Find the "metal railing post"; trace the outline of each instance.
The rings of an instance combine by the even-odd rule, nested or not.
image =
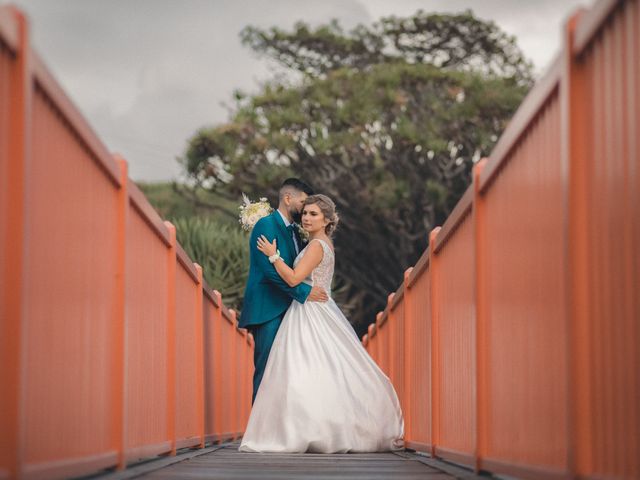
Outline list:
[[[168,287],[167,292],[167,420],[167,427],[168,439],[171,444],[171,448],[170,455],[176,455],[176,263],[177,259],[176,254],[176,230],[174,225],[167,221],[163,222],[168,229],[170,237],[170,245],[167,251],[167,283]]]
[[[476,357],[476,412],[475,469],[476,473],[481,470],[481,463],[486,451],[487,428],[486,415],[488,410],[487,399],[487,376],[489,372],[487,365],[487,355],[488,343],[487,339],[488,299],[485,289],[486,251],[484,247],[486,239],[485,227],[486,223],[485,201],[480,191],[480,175],[487,162],[486,157],[473,167],[473,205],[472,210],[474,235],[475,283]]]
[[[204,364],[204,335],[203,312],[203,269],[199,264],[195,263],[194,265],[196,269],[198,279],[197,283],[195,325],[195,340],[196,362],[196,389],[198,420],[198,434],[200,438],[199,448],[204,448],[205,442],[205,387]]]
[[[432,399],[431,406],[431,452],[432,456],[436,457],[436,448],[439,444],[440,412],[439,404],[440,400],[440,377],[439,372],[440,368],[439,355],[439,321],[438,280],[438,261],[437,256],[434,251],[437,236],[442,227],[436,227],[430,232],[429,239],[429,260],[431,280],[430,300],[431,306],[431,388]]]
[[[31,54],[29,42],[29,24],[24,14],[10,5],[3,12],[15,26],[15,60],[10,72],[11,90],[9,97],[9,118],[7,140],[6,161],[0,174],[6,178],[3,183],[6,209],[0,213],[0,220],[4,225],[0,230],[4,235],[2,242],[5,250],[0,278],[0,320],[0,375],[3,384],[4,398],[0,400],[2,423],[6,428],[0,435],[0,442],[9,450],[6,454],[9,459],[8,474],[10,478],[21,478],[25,445],[25,423],[24,414],[25,400],[24,387],[26,366],[24,360],[26,339],[25,332],[25,309],[27,301],[25,297],[26,247],[25,235],[28,212],[27,196],[31,141],[31,106],[33,91],[31,80]]]
[[[120,186],[117,196],[118,209],[116,231],[116,257],[113,319],[112,326],[113,331],[112,358],[113,365],[112,386],[112,404],[113,408],[112,419],[112,445],[118,453],[117,469],[122,471],[126,466],[125,450],[126,420],[126,395],[125,374],[126,356],[125,343],[126,321],[126,233],[129,198],[127,187],[128,171],[128,164],[121,156],[113,155],[120,169]]]

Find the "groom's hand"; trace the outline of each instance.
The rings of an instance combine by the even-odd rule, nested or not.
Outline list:
[[[324,302],[328,301],[328,296],[325,290],[318,286],[313,286],[307,298],[307,301],[316,302]]]

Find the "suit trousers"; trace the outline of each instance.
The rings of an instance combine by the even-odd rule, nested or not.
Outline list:
[[[256,325],[250,325],[247,327],[252,334],[254,339],[254,368],[253,383],[252,406],[259,388],[273,343],[285,313],[284,311],[281,315],[267,322]]]

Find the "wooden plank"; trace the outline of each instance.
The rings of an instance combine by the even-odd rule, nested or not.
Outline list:
[[[239,441],[202,449],[178,452],[177,456],[152,459],[122,471],[91,476],[91,480],[125,480],[133,478],[158,479],[227,479],[231,480],[248,479],[291,479],[344,479],[348,480],[365,479],[397,479],[410,480],[415,479],[438,480],[458,479],[473,480],[482,480],[487,478],[475,475],[471,470],[432,458],[409,450],[394,452],[351,454],[259,454],[238,452]]]
[[[219,445],[215,445],[208,448],[188,451],[184,453],[180,453],[175,456],[160,456],[155,459],[146,459],[124,470],[110,473],[105,473],[101,475],[92,475],[83,478],[87,478],[105,480],[128,480],[133,478],[137,478],[147,473],[166,467],[166,466],[184,461],[195,456],[204,455],[223,447]]]
[[[432,465],[439,463],[434,459],[431,465],[426,464],[423,457],[409,452],[391,453],[392,452],[353,454],[292,454],[252,453],[238,452],[238,443],[234,442],[208,454],[198,456],[160,469],[138,478],[153,479],[278,479],[372,479],[416,479],[443,480],[457,478]],[[477,478],[469,471],[459,470],[467,473],[464,478]]]

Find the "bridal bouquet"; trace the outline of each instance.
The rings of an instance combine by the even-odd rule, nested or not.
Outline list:
[[[250,231],[257,222],[260,219],[270,214],[273,210],[266,198],[262,197],[258,202],[251,202],[245,193],[242,194],[243,200],[243,204],[239,206],[240,213],[239,216],[239,222],[245,231]]]

